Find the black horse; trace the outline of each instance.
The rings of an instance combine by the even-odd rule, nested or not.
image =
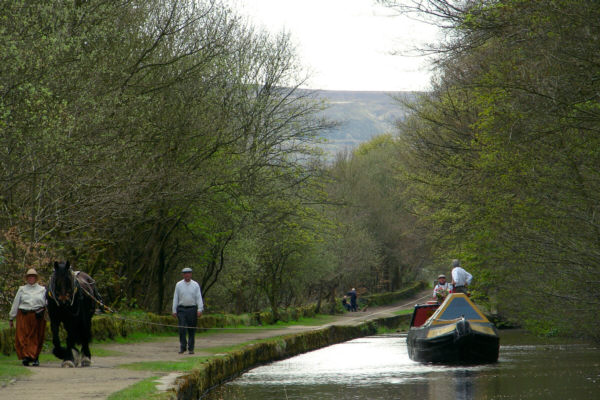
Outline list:
[[[91,323],[99,297],[96,289],[94,280],[88,275],[83,272],[74,272],[68,261],[54,262],[54,271],[50,279],[46,296],[53,340],[53,354],[58,358],[63,360],[62,367],[75,367],[80,363],[82,367],[91,365],[91,356],[89,345],[91,338]],[[62,347],[59,332],[61,322],[67,334],[66,347]],[[75,346],[77,344],[81,345],[81,358],[80,352]]]

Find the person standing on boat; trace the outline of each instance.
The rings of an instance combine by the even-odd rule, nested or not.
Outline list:
[[[452,273],[451,271],[452,279],[453,293],[462,293],[467,294],[467,288],[471,283],[472,279],[472,275],[460,266],[460,262],[457,258],[452,261]]]
[[[437,299],[439,303],[442,303],[452,288],[451,283],[447,282],[445,274],[440,274],[438,277],[438,282],[435,286],[433,292],[433,297]]]

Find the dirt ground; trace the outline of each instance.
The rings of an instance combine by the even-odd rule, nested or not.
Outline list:
[[[62,368],[59,360],[42,363],[39,367],[31,368],[32,375],[20,377],[14,382],[0,389],[0,398],[14,400],[31,400],[39,397],[45,400],[105,399],[111,394],[149,377],[161,375],[159,388],[167,390],[178,374],[159,373],[150,371],[137,371],[117,367],[122,364],[145,361],[176,361],[182,358],[212,355],[212,353],[203,353],[202,349],[240,344],[248,341],[315,329],[319,329],[323,326],[292,326],[279,329],[250,332],[246,330],[236,333],[196,334],[196,354],[191,354],[178,355],[179,344],[177,337],[165,338],[155,342],[127,344],[106,344],[101,347],[114,351],[118,355],[102,357],[92,357],[92,366],[85,368]],[[396,305],[371,308],[364,312],[347,313],[336,317],[334,321],[328,324],[345,325],[357,324],[372,319],[393,315],[394,311],[412,308],[415,303],[427,300],[431,292],[427,290]]]

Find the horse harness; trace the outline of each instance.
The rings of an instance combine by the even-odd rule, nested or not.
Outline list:
[[[55,278],[57,277],[53,274],[50,279],[48,290],[48,296],[55,301],[57,305],[60,305],[59,301],[64,302],[70,300],[70,305],[73,306],[76,295],[80,287],[87,295],[93,298],[91,295],[95,281],[86,274],[82,274],[82,271],[71,271],[71,282],[73,289],[72,293],[68,293],[56,296],[56,283]]]

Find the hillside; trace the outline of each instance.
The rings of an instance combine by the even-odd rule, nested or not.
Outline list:
[[[387,92],[365,91],[321,91],[316,92],[317,96],[326,100],[329,107],[323,112],[323,116],[330,120],[337,121],[340,125],[326,132],[321,136],[327,140],[323,147],[329,157],[333,157],[336,153],[345,149],[353,149],[359,144],[366,141],[379,134],[393,132],[395,121],[405,117],[407,111],[396,98],[402,98],[410,100],[414,100],[419,93],[413,92]]]

